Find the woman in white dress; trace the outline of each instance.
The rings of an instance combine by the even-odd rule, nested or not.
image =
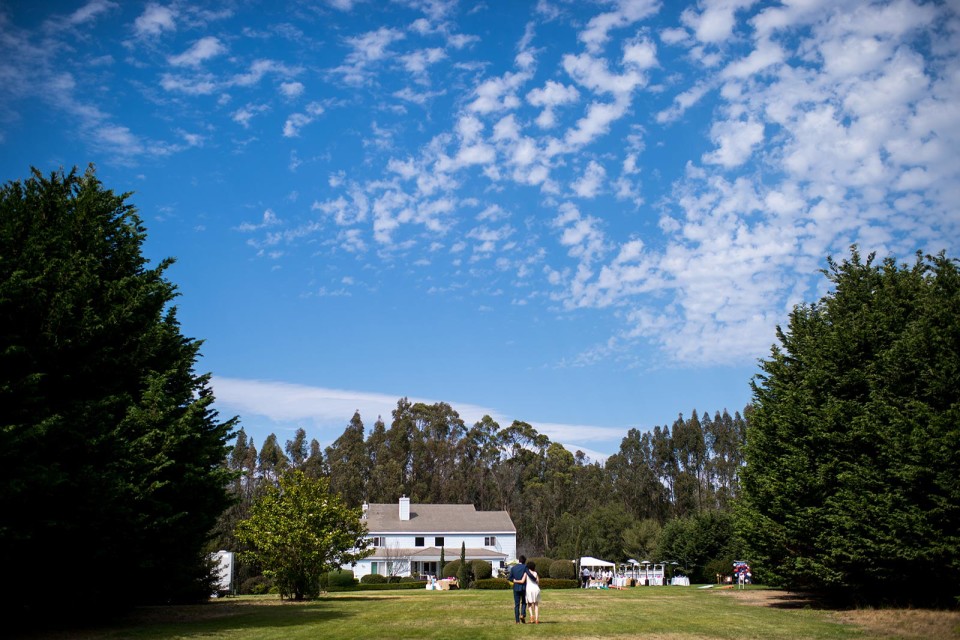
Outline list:
[[[535,562],[527,562],[527,571],[524,576],[519,582],[526,584],[525,596],[528,612],[532,623],[539,624],[539,612],[540,596],[541,590],[539,584],[539,576],[535,570],[536,566]]]

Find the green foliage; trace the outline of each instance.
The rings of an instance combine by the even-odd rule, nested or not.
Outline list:
[[[490,562],[479,559],[470,561],[470,569],[474,580],[481,579],[486,579],[492,577],[492,566]]]
[[[336,569],[325,573],[323,577],[323,586],[328,588],[341,587],[351,587],[357,584],[353,570]]]
[[[469,564],[466,560],[465,544],[463,541],[461,545],[460,564],[457,574],[458,581],[460,589],[465,589],[470,587],[472,577]]]
[[[299,600],[317,595],[320,590],[320,577],[324,571],[353,562],[367,555],[366,528],[360,518],[360,510],[346,508],[339,497],[329,493],[326,479],[308,477],[303,471],[294,470],[281,475],[278,486],[272,486],[253,506],[250,518],[238,524],[236,534],[238,540],[249,547],[241,556],[254,560],[265,568],[265,574],[274,578],[283,596]]]
[[[126,195],[104,189],[91,166],[84,174],[56,172],[46,177],[35,169],[27,180],[7,183],[0,190],[0,469],[0,540],[7,579],[0,591],[5,610],[15,617],[31,614],[56,576],[83,576],[83,588],[76,590],[60,612],[62,616],[97,615],[106,609],[139,603],[206,598],[210,592],[204,548],[217,517],[230,504],[225,489],[233,475],[222,464],[234,421],[218,422],[207,376],[193,372],[201,342],[182,335],[173,304],[177,288],[164,277],[173,260],[163,260],[151,268],[141,252],[147,233]]]
[[[855,248],[849,260],[838,264],[831,260],[826,275],[833,289],[815,304],[797,306],[753,384],[755,411],[748,429],[742,503],[738,507],[738,522],[752,559],[774,583],[800,589],[815,589],[864,602],[950,603],[960,590],[960,316],[960,276],[955,262],[941,256],[918,257],[913,265],[898,266],[892,258],[875,265],[872,254],[864,263]]]
[[[382,575],[376,574],[368,574],[360,577],[360,584],[384,584],[388,583],[387,577]]]
[[[262,575],[249,578],[245,580],[240,584],[239,593],[243,595],[261,595],[269,592],[274,585],[272,580]]]
[[[576,564],[567,560],[557,560],[550,563],[549,576],[543,576],[557,579],[569,579],[576,580]]]
[[[454,560],[444,565],[441,571],[440,578],[447,578],[458,577],[461,565],[461,560]]]
[[[531,562],[535,563],[537,573],[542,577],[551,577],[550,572],[550,567],[553,561],[547,557],[532,557],[528,559],[528,564]]]
[[[579,580],[574,579],[545,578],[540,580],[539,584],[542,589],[574,589],[579,587]]]
[[[473,589],[490,590],[507,590],[512,589],[512,583],[506,579],[500,578],[490,578],[486,579],[478,580],[473,584]]]
[[[706,568],[711,561],[720,560],[732,565],[733,559],[740,554],[741,546],[735,532],[735,526],[732,513],[712,511],[689,517],[671,521],[663,527],[655,556],[665,560],[678,562],[677,570],[686,574],[695,582],[714,582],[714,574]]]
[[[657,521],[650,518],[635,522],[622,532],[624,554],[629,558],[640,560],[649,559],[656,555],[656,550],[661,532],[661,524]]]

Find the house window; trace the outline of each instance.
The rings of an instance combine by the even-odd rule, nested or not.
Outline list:
[[[381,563],[374,561],[372,562],[371,563],[371,573],[374,574],[378,574],[379,572],[378,570]]]
[[[495,547],[497,543],[496,537],[494,536],[489,536],[484,538],[484,546],[491,547]]]
[[[424,545],[424,537],[415,537],[415,547],[423,547]]]
[[[444,537],[435,537],[435,545],[433,546],[439,547],[443,547],[444,545]]]
[[[372,546],[376,547],[380,547],[385,546],[385,537],[381,536],[374,536],[370,538]]]

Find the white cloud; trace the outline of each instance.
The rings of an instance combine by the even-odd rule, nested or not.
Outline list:
[[[299,82],[282,82],[279,87],[281,94],[288,99],[293,99],[298,97],[303,94],[305,88],[303,84]]]
[[[323,106],[318,102],[311,102],[306,107],[305,113],[293,113],[287,119],[283,127],[283,136],[288,138],[299,136],[300,130],[311,123],[324,112]]]
[[[156,36],[166,31],[172,31],[176,29],[176,13],[172,8],[163,6],[153,3],[148,3],[142,14],[135,19],[134,26],[134,30],[137,36],[141,37],[146,36]]]
[[[591,103],[585,116],[577,121],[576,126],[566,132],[564,140],[568,147],[577,148],[584,146],[600,136],[606,134],[609,130],[611,123],[622,117],[626,113],[628,105],[627,100],[619,100],[612,103],[605,103],[595,102]]]
[[[282,222],[271,209],[266,209],[263,214],[260,222],[254,223],[244,222],[236,228],[240,231],[247,233],[257,231],[276,226],[282,223]]]
[[[250,128],[250,122],[256,115],[270,111],[270,106],[263,104],[249,104],[233,112],[230,116],[234,121],[245,129]]]
[[[685,9],[681,15],[681,22],[692,30],[699,41],[704,43],[716,44],[731,38],[736,22],[735,16],[736,12],[748,8],[757,2],[757,0],[700,0],[698,7],[703,8],[701,12],[691,9]]]
[[[609,39],[609,31],[626,27],[640,20],[656,13],[660,7],[660,0],[619,0],[616,10],[600,14],[592,18],[588,23],[586,28],[578,36],[581,42],[585,44],[588,50],[594,53],[599,52]]]
[[[514,109],[521,104],[516,92],[522,84],[530,78],[530,72],[507,72],[502,76],[488,79],[479,85],[473,92],[474,100],[468,105],[467,109],[476,113],[485,114],[493,112]]]
[[[743,121],[736,120],[716,122],[711,129],[710,137],[719,148],[703,156],[703,161],[710,164],[718,164],[726,168],[731,168],[742,165],[749,157],[753,151],[764,139],[764,128],[762,124],[753,120]]]
[[[439,48],[431,48],[414,51],[399,58],[406,70],[410,73],[422,78],[432,64],[433,65],[447,57],[443,49]]]
[[[588,54],[573,55],[568,54],[563,57],[563,66],[565,70],[575,81],[597,93],[608,93],[618,96],[627,95],[636,88],[647,83],[646,77],[637,70],[632,69],[623,74],[616,74],[609,71],[606,60],[602,58],[596,58]]]
[[[387,58],[390,54],[389,48],[392,44],[405,38],[405,34],[401,31],[381,26],[377,31],[372,31],[353,37],[346,38],[345,43],[353,49],[347,56],[344,64],[332,70],[341,75],[346,83],[354,85],[362,85],[368,83],[372,77],[369,69],[372,65]]]
[[[526,96],[527,102],[534,106],[543,107],[541,114],[536,119],[537,124],[542,128],[552,128],[556,123],[556,118],[554,112],[555,107],[576,102],[581,96],[574,86],[570,86],[548,79],[543,88],[532,89]]]
[[[217,37],[207,36],[195,42],[192,46],[182,53],[178,55],[169,57],[168,60],[173,66],[197,66],[207,60],[225,52],[226,48]]]
[[[606,172],[603,166],[592,159],[581,177],[571,184],[572,189],[580,198],[594,198],[600,191],[606,176]]]

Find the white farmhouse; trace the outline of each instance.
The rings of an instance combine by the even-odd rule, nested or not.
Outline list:
[[[372,573],[388,576],[428,575],[437,577],[442,569],[439,565],[442,548],[445,562],[459,560],[463,544],[467,561],[481,559],[491,563],[494,574],[516,555],[516,529],[507,511],[477,511],[472,504],[411,504],[409,497],[401,497],[398,504],[363,504],[363,516],[374,553],[357,563],[353,569],[356,579]]]

